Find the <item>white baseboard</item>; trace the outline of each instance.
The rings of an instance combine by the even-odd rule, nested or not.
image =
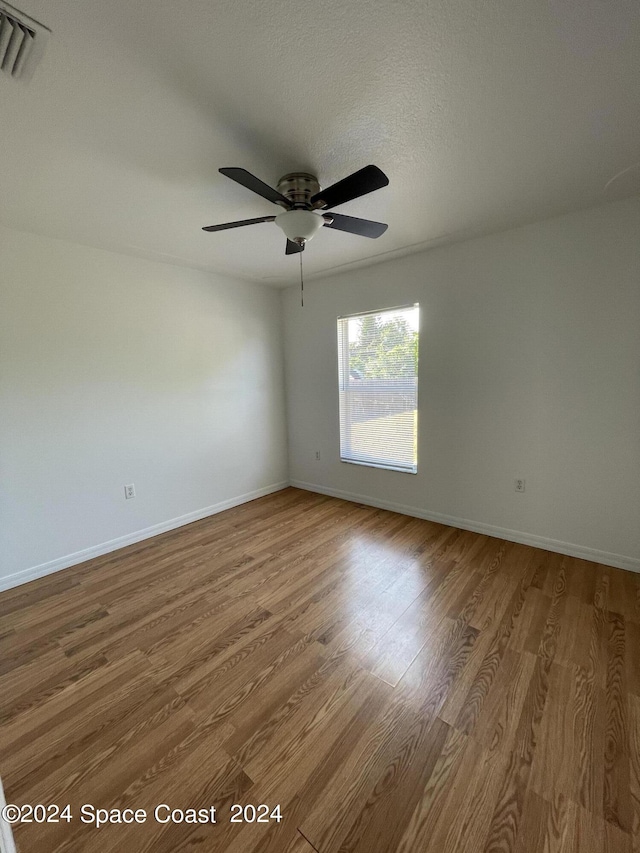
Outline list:
[[[545,537],[425,510],[417,507],[380,500],[371,497],[330,488],[316,484],[294,480],[277,483],[155,525],[4,577],[0,579],[0,591],[9,589],[125,547],[253,500],[281,490],[289,485],[305,490],[400,513],[499,538],[586,560],[640,573],[640,559],[617,554]]]
[[[562,541],[466,519],[428,511],[421,508],[380,500],[366,496],[329,488],[315,484],[292,480],[290,485],[302,489],[411,516],[486,535],[602,564],[640,573],[640,559],[617,554]]]
[[[280,490],[289,486],[289,481],[276,483],[213,505],[114,539],[42,564],[0,578],[0,591],[12,588],[72,566],[177,528]]]
[[[1,814],[0,816],[0,853],[16,853],[16,849],[13,836],[11,825],[2,819]],[[1,781],[0,779],[0,814],[6,806],[6,802]]]

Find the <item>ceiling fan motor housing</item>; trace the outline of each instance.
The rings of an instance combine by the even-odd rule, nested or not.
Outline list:
[[[304,208],[311,209],[313,206],[310,201],[311,197],[320,191],[321,188],[316,177],[308,173],[300,172],[296,172],[287,174],[280,179],[277,186],[278,192],[290,201],[295,208]]]

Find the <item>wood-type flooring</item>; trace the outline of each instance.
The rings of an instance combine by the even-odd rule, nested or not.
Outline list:
[[[239,853],[640,853],[640,575],[369,507],[291,488],[0,594],[0,773],[8,803],[69,807],[70,821],[15,824],[14,835],[20,853],[225,851]],[[170,809],[216,809],[216,823],[157,822],[153,810],[162,803]],[[145,810],[146,822],[94,824],[82,807]],[[275,818],[253,823],[251,807],[263,804]],[[245,806],[243,823],[229,821],[233,804]]]

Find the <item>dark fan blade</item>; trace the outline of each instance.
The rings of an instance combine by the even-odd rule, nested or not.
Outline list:
[[[230,229],[264,222],[273,222],[276,217],[274,216],[267,216],[258,218],[232,222],[222,224],[203,227],[202,231],[212,232]]]
[[[287,239],[286,250],[285,254],[288,255],[304,251],[304,245],[301,246],[294,242]]]
[[[387,230],[388,225],[379,222],[332,213],[327,215],[327,220],[329,217],[334,221],[330,222],[326,221],[324,226],[326,227],[351,233],[370,238],[378,238]]]
[[[287,208],[291,208],[292,206],[288,199],[243,168],[231,167],[227,168],[220,168],[219,172],[252,191],[272,202],[278,204],[283,205]]]
[[[373,165],[369,165],[347,177],[328,188],[323,190],[311,197],[310,202],[314,204],[322,202],[323,209],[328,209],[367,194],[388,185],[390,180],[379,168]]]

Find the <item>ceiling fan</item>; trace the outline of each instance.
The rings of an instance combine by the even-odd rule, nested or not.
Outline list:
[[[273,189],[245,169],[239,168],[220,168],[219,172],[270,201],[285,209],[276,216],[268,216],[204,227],[204,231],[213,232],[265,222],[275,222],[287,237],[286,254],[302,253],[306,244],[323,226],[371,238],[377,238],[387,230],[387,224],[335,213],[327,214],[321,212],[372,192],[390,184],[387,176],[376,166],[368,165],[324,190],[321,189],[317,178],[313,175],[302,172],[289,173],[278,180],[277,189]]]

